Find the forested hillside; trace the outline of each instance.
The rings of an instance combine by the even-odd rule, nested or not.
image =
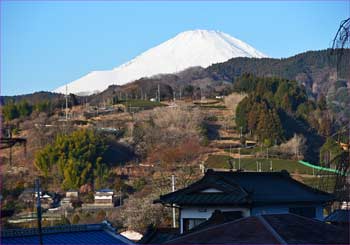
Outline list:
[[[328,110],[323,96],[316,102],[309,99],[303,85],[299,85],[296,81],[291,81],[286,79],[272,78],[262,78],[256,77],[250,74],[245,74],[234,83],[234,91],[249,94],[237,105],[236,116],[236,123],[241,128],[243,133],[248,133],[253,136],[262,144],[269,146],[280,144],[290,139],[296,134],[301,135],[306,138],[305,159],[311,162],[318,162],[319,150],[323,143],[325,138],[330,136],[336,129],[337,125],[333,123],[334,117],[332,113]]]
[[[246,84],[246,78],[241,79],[244,74],[249,74],[259,77],[265,77],[294,80],[305,89],[288,95],[289,102],[284,98],[284,103],[292,103],[293,110],[298,110],[299,115],[304,111],[304,117],[312,124],[313,118],[305,114],[310,108],[310,104],[304,104],[297,109],[299,105],[293,104],[296,97],[305,96],[314,101],[320,100],[324,102],[333,113],[335,121],[340,125],[347,121],[350,115],[350,95],[349,90],[350,72],[347,66],[350,61],[350,49],[345,49],[340,63],[337,58],[339,50],[333,50],[310,51],[287,58],[280,59],[268,58],[259,59],[253,58],[234,58],[228,61],[210,66],[206,69],[199,67],[194,67],[178,73],[160,75],[149,78],[143,78],[131,83],[121,86],[113,85],[101,93],[82,98],[71,93],[68,102],[70,106],[86,103],[96,106],[116,103],[118,101],[133,99],[149,100],[154,99],[159,95],[161,100],[166,100],[186,98],[198,99],[202,97],[212,97],[218,95],[226,95],[232,92],[236,83],[240,83],[242,89],[246,86],[252,86],[251,82]],[[17,117],[26,116],[33,110],[39,111],[65,107],[65,100],[63,95],[46,92],[40,92],[21,96],[6,96],[1,98],[1,102],[9,105],[3,108],[5,119],[12,119]]]
[[[287,58],[280,59],[268,58],[261,59],[235,58],[223,63],[213,65],[207,68],[207,70],[213,78],[220,80],[234,81],[244,73],[250,73],[260,77],[280,77],[291,80],[296,80],[305,86],[307,92],[318,95],[323,94],[325,95],[331,86],[338,80],[350,80],[350,72],[347,68],[350,61],[350,49],[345,49],[340,63],[337,62],[337,55],[330,50],[310,51]]]

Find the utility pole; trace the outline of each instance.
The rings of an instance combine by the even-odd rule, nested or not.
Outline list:
[[[200,86],[200,92],[201,102],[201,106],[203,102],[202,88]]]
[[[203,161],[200,165],[200,170],[203,175],[205,174],[205,167],[203,163]]]
[[[241,168],[241,153],[240,152],[241,148],[239,146],[239,171]]]
[[[65,112],[66,116],[66,121],[68,121],[68,87],[66,84],[66,92],[65,96],[66,108]]]
[[[269,158],[269,148],[267,146],[267,161]]]
[[[42,230],[42,225],[41,221],[42,217],[41,202],[41,198],[40,191],[41,193],[40,186],[40,180],[37,178],[35,181],[35,187],[37,195],[37,206],[36,204],[37,210],[37,219],[38,225],[39,241],[40,245],[43,245]]]
[[[119,205],[122,206],[122,189],[120,185],[119,196],[120,201],[119,199]]]
[[[9,153],[9,165],[12,165],[12,146],[10,146]]]
[[[176,216],[174,204],[171,206],[173,206],[172,208],[173,224],[173,228],[176,228],[176,219],[175,215]],[[176,191],[175,190],[175,176],[173,173],[172,178],[172,192]]]
[[[270,160],[270,171],[272,172],[273,171],[272,160]]]
[[[157,98],[158,96],[158,102],[160,102],[160,85],[158,83],[158,93]]]

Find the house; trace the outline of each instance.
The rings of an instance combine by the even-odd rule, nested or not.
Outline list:
[[[179,211],[179,223],[180,233],[185,232],[204,222],[210,218],[215,210],[219,210],[223,212],[235,212],[235,216],[246,217],[267,214],[281,214],[292,213],[311,218],[323,220],[323,210],[324,206],[331,203],[334,199],[333,195],[314,189],[295,180],[291,177],[287,171],[275,172],[245,172],[241,171],[233,172],[219,172],[209,169],[201,179],[185,188],[162,196],[154,202],[169,206],[176,207]]]
[[[28,204],[29,204],[33,203],[35,199],[34,199],[36,195],[35,196],[35,192],[34,188],[28,188],[24,190],[22,190],[24,191],[20,194],[19,199],[20,200],[25,203]]]
[[[62,198],[60,202],[60,206],[65,209],[73,209],[73,205],[72,202],[70,198],[64,197],[66,198]]]
[[[348,201],[343,201],[341,204],[341,209],[343,209],[350,210],[350,202]]]
[[[41,203],[41,207],[45,209],[49,209],[54,204],[54,200],[51,193],[44,193],[40,195]]]
[[[80,196],[79,195],[77,190],[68,190],[66,193],[66,198],[75,199],[76,199]]]
[[[113,244],[135,244],[125,237],[117,233],[113,227],[107,222],[103,222],[99,224],[70,225],[47,227],[42,228],[42,232],[43,244]],[[1,244],[39,244],[39,237],[37,229],[29,228],[31,229],[19,229],[1,230]]]
[[[102,205],[106,206],[111,205],[109,206],[114,206],[113,198],[114,196],[114,191],[110,189],[101,189],[97,191],[96,191],[94,195],[94,204],[97,205]]]
[[[203,227],[166,241],[165,244],[349,244],[349,230],[337,226],[331,225],[315,219],[308,218],[293,214],[267,214],[247,217],[221,223],[216,223],[209,220],[203,223]]]
[[[72,209],[73,207],[73,201],[79,199],[79,194],[77,190],[68,190],[65,195],[65,197],[60,200],[60,206],[65,209]]]

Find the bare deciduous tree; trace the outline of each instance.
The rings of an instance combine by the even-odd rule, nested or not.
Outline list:
[[[247,95],[246,94],[236,93],[232,93],[224,98],[224,102],[226,107],[230,109],[233,113],[234,116],[236,112],[236,108],[239,102],[244,99]]]
[[[300,135],[294,134],[293,138],[292,138],[288,141],[278,146],[277,150],[281,152],[282,153],[290,155],[294,155],[296,159],[302,158],[306,148],[306,140],[304,136],[302,135]]]

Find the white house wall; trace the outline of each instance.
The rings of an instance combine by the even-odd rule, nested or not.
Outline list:
[[[241,211],[244,218],[245,217],[249,217],[250,215],[250,210],[249,208],[229,207],[183,207],[179,210],[181,210],[180,217],[180,229],[182,234],[183,232],[183,219],[209,219],[212,215],[212,214],[215,210],[219,210],[223,212],[230,211]]]
[[[95,199],[111,200],[112,200],[113,197],[111,196],[95,196]]]

